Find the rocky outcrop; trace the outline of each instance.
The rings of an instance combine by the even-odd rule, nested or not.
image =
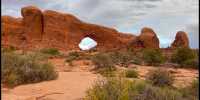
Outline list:
[[[85,37],[89,37],[95,40],[98,44],[97,49],[109,49],[107,48],[113,49],[118,47],[122,44],[119,38],[119,33],[114,29],[109,28],[97,25],[86,23],[81,21],[74,16],[70,14],[64,14],[53,11],[48,10],[43,12],[44,27],[43,38],[43,45],[44,43],[46,47],[55,47],[65,49],[65,50],[78,49],[78,45],[83,38]],[[115,45],[118,44],[120,45]]]
[[[16,47],[20,47],[22,42],[24,38],[23,33],[24,33],[24,29],[22,19],[20,18],[14,18],[10,16],[2,16],[1,19],[1,36],[2,36],[1,38],[2,46],[6,46],[5,47],[10,45],[11,46]]]
[[[156,34],[153,30],[153,29],[147,27],[143,27],[145,28],[142,28],[141,33],[134,41],[133,39],[132,45],[136,48],[159,48],[159,40]]]
[[[43,20],[42,11],[41,13],[40,9],[37,8],[32,6],[27,6],[29,7],[25,7],[21,9],[21,13],[23,17],[24,29],[24,30],[27,40],[31,41],[34,40],[40,40],[42,39],[43,25]]]
[[[98,25],[87,23],[80,20],[74,16],[70,14],[66,14],[57,12],[56,11],[46,10],[43,12],[38,8],[31,6],[22,8],[21,13],[24,18],[18,19],[6,16],[2,16],[2,22],[3,32],[2,30],[3,38],[3,45],[5,44],[10,45],[14,45],[19,48],[22,46],[27,49],[53,48],[57,48],[57,49],[66,51],[69,50],[77,50],[79,49],[78,45],[84,37],[89,37],[97,42],[97,50],[107,50],[123,48],[127,46],[137,47],[154,48],[159,48],[159,41],[155,33],[152,29],[148,28],[143,28],[140,35],[138,36],[127,34],[121,33],[114,29]],[[14,37],[14,41],[9,37]],[[10,35],[9,33],[13,33],[15,35]]]
[[[186,32],[182,31],[178,31],[176,34],[176,35],[175,39],[171,45],[171,48],[184,47],[189,47],[189,40]]]

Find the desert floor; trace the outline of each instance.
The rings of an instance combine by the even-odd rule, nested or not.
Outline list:
[[[91,87],[95,81],[102,78],[99,74],[95,74],[89,70],[93,68],[93,66],[91,62],[86,60],[77,61],[73,62],[73,67],[68,65],[64,60],[63,58],[54,58],[49,60],[52,64],[54,64],[59,74],[58,78],[55,80],[50,81],[46,81],[38,83],[24,85],[20,85],[12,89],[7,88],[2,86],[2,100],[82,100],[82,99],[85,95],[87,89]],[[197,71],[199,70],[187,69],[183,69],[177,68],[179,69],[169,68],[168,67],[165,69],[172,71],[175,76],[176,80],[174,85],[177,86],[182,86],[189,84],[194,78],[198,77],[199,72]],[[141,79],[144,79],[145,74],[150,70],[159,67],[143,66],[135,65],[131,65],[131,66],[136,68],[136,69],[139,73]]]

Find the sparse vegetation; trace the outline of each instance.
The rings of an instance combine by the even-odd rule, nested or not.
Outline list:
[[[105,77],[115,77],[116,75],[116,70],[113,66],[112,68],[107,67],[105,68],[101,68],[97,70],[95,70],[95,71]]]
[[[183,95],[185,98],[189,98],[189,100],[198,100],[199,96],[199,81],[197,80],[193,80],[193,81],[190,85],[185,87],[185,88],[180,89],[180,91]]]
[[[108,79],[104,80],[97,81],[95,85],[87,91],[87,96],[86,94],[85,100],[197,100],[197,96],[192,99],[187,97],[185,97],[189,95],[187,93],[186,96],[182,95],[184,94],[176,88],[164,87],[159,87],[148,84],[149,83],[144,81],[138,80],[127,80],[120,78],[106,78]],[[186,90],[189,91],[191,90]]]
[[[45,49],[41,49],[40,52],[46,54],[50,55],[51,56],[55,56],[60,55],[60,53],[58,49],[52,48],[43,48]]]
[[[189,48],[178,48],[173,54],[171,59],[172,61],[173,62],[179,64],[180,64],[181,67],[187,67],[194,68],[198,68],[199,63],[198,60],[198,56],[197,52],[196,52]]]
[[[86,100],[128,100],[129,96],[128,98],[129,93],[128,95],[128,90],[131,88],[132,82],[123,80],[121,79],[111,78],[107,78],[107,80],[101,80],[97,81],[95,85],[90,89],[87,91],[87,95],[85,99]]]
[[[38,61],[37,57],[35,56],[30,55],[26,54],[27,55],[21,55],[17,54],[10,52],[12,53],[3,53],[1,57],[2,57],[2,61],[1,59],[2,65],[1,64],[2,74],[2,78],[1,76],[2,83],[3,83],[9,86],[14,86],[22,84],[33,83],[42,81],[47,80],[51,80],[57,78],[57,74],[54,70],[53,66],[51,64],[44,61]]]
[[[143,58],[145,62],[146,63],[150,65],[158,65],[162,63],[164,63],[165,59],[163,55],[162,56],[162,52],[158,49],[153,49],[147,48],[149,49],[144,49],[143,52]]]
[[[100,53],[93,55],[91,59],[94,64],[95,64],[96,68],[96,69],[103,68],[107,68],[112,69],[114,67],[114,63],[108,54],[104,53]]]
[[[12,52],[16,50],[16,48],[12,46],[10,46],[6,48],[1,48],[1,51],[4,52]]]
[[[190,100],[188,99],[183,98],[182,94],[178,91],[176,89],[172,89],[167,87],[161,88],[162,87],[157,87],[150,85],[146,85],[144,89],[137,94],[132,96],[132,99],[128,99],[131,100]]]
[[[128,78],[137,78],[138,76],[138,72],[134,69],[127,69],[125,72],[125,76]]]
[[[196,57],[196,59],[190,59],[183,62],[183,66],[187,66],[186,67],[198,69],[199,67],[199,61]]]
[[[111,77],[115,75],[114,71],[116,70],[116,69],[112,60],[108,54],[104,53],[100,53],[93,55],[91,58],[92,62],[94,63],[96,72],[101,74],[102,75],[106,77]]]
[[[133,62],[134,58],[134,56],[133,52],[129,51],[125,52],[127,51],[116,51],[118,52],[113,52],[109,54],[111,58],[114,63],[123,67],[128,67],[128,65],[129,65]]]
[[[147,73],[147,80],[150,81],[153,85],[158,86],[172,86],[174,79],[173,75],[168,71],[160,68],[158,69],[157,69],[149,71],[149,73]]]
[[[76,52],[72,52],[68,53],[68,54],[65,61],[68,62],[72,62],[74,60],[78,60],[80,58],[80,54],[79,53],[75,51]]]

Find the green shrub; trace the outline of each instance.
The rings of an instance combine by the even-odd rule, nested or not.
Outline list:
[[[146,85],[146,87],[139,93],[135,95],[133,95],[132,99],[129,100],[187,100],[183,98],[181,93],[179,91],[168,88],[165,87],[165,88],[158,87],[154,87],[150,85]]]
[[[84,56],[79,52],[75,51],[71,52],[69,52],[65,60],[65,61],[69,63],[69,65],[73,66],[72,61],[77,60],[83,59]]]
[[[2,78],[1,76],[2,83],[12,87],[12,86],[21,85],[19,84],[33,83],[42,81],[47,80],[51,80],[56,78],[57,77],[57,73],[54,71],[54,67],[51,64],[44,62],[39,61],[35,58],[38,58],[33,56],[27,55],[21,55],[13,53],[3,53],[1,57],[2,57],[2,61],[1,59],[2,65],[1,67],[2,71]]]
[[[77,60],[81,57],[80,56],[79,52],[75,52],[77,51],[68,53],[67,57],[65,61],[68,62],[72,62],[73,60]]]
[[[111,77],[115,76],[115,71],[116,69],[112,60],[109,54],[105,53],[98,53],[94,55],[91,57],[91,59],[95,66],[95,69],[94,70],[98,73],[99,73],[104,76],[107,77]]]
[[[196,65],[196,68],[198,64],[198,60],[197,53],[191,49],[187,48],[178,48],[173,54],[171,60],[172,62],[180,64],[181,67],[185,67],[189,65],[189,68],[191,66],[195,67]]]
[[[185,66],[186,68],[186,66],[190,68],[193,68],[198,69],[199,67],[199,60],[197,59],[190,59],[188,60],[187,60],[183,62],[183,66]]]
[[[87,91],[87,96],[86,94],[85,100],[191,100],[189,99],[184,99],[181,93],[177,90],[172,88],[164,87],[156,87],[149,84],[144,81],[136,80],[135,81],[127,80],[120,78],[108,78],[105,80],[97,81],[95,85]]]
[[[95,65],[96,69],[103,68],[107,68],[112,69],[114,66],[114,64],[111,58],[108,54],[104,53],[100,53],[93,55],[91,59],[92,61]]]
[[[112,59],[112,60],[114,63],[123,67],[128,67],[128,65],[130,65],[132,63],[134,59],[133,52],[127,51],[128,52],[124,51],[116,51],[118,52],[114,52],[110,53],[110,55]]]
[[[46,49],[41,49],[40,52],[46,54],[53,56],[59,55],[60,53],[58,49],[52,48],[44,48]]]
[[[157,69],[149,71],[149,73],[147,73],[147,80],[150,81],[153,85],[158,86],[172,86],[174,79],[173,75],[170,75],[172,74],[168,71],[163,69],[158,68],[160,69]]]
[[[138,65],[141,65],[142,63],[142,62],[141,58],[137,57],[133,58],[133,59],[131,63]]]
[[[86,94],[85,100],[129,100],[129,96],[128,91],[130,89],[132,82],[123,80],[123,79],[112,78],[108,78],[105,80],[101,80],[96,82],[96,83],[92,88],[87,91],[87,96]]]
[[[194,80],[191,84],[191,85],[185,87],[181,89],[180,88],[180,92],[183,94],[184,98],[188,98],[188,100],[198,100],[199,96],[199,81],[198,80]]]
[[[1,47],[1,51],[4,52],[12,52],[16,50],[16,48],[12,46],[8,46],[10,47],[2,48]]]
[[[158,65],[164,62],[165,61],[164,56],[163,56],[161,51],[158,49],[151,49],[147,48],[149,49],[144,49],[143,52],[143,57],[145,62],[150,65]]]
[[[129,78],[137,78],[138,76],[138,72],[133,69],[129,69],[125,71],[125,76]]]
[[[101,68],[97,70],[95,70],[95,71],[105,77],[115,77],[116,75],[116,69],[114,67],[108,68],[110,67],[104,67],[106,68]]]

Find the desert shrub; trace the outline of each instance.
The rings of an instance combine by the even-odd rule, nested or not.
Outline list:
[[[68,62],[72,62],[73,60],[77,60],[81,57],[80,56],[79,52],[73,51],[75,52],[72,52],[68,53],[68,54],[65,61]]]
[[[12,46],[8,46],[10,47],[2,48],[1,47],[1,51],[4,52],[12,52],[16,50],[16,48]]]
[[[136,58],[135,56],[131,62],[132,63],[137,65],[141,65],[142,63],[142,59],[141,58],[136,56]]]
[[[170,75],[172,74],[168,71],[163,69],[158,68],[160,69],[150,70],[148,74],[147,72],[147,80],[151,82],[153,85],[158,86],[172,86],[174,79],[173,75]]]
[[[188,98],[188,100],[198,100],[199,96],[199,81],[197,80],[193,80],[193,81],[190,85],[185,87],[181,89],[180,90],[180,91],[183,95],[184,98]]]
[[[109,68],[111,67],[106,67],[104,68],[100,68],[96,70],[95,71],[105,77],[115,77],[116,75],[116,68],[113,67]]]
[[[57,73],[54,70],[53,66],[49,63],[45,62],[41,62],[36,59],[36,57],[28,55],[21,55],[13,53],[3,53],[1,57],[2,57],[2,61],[1,59],[2,65],[1,67],[2,71],[2,78],[1,76],[2,83],[3,83],[9,86],[14,86],[22,84],[33,83],[42,81],[47,80],[51,80],[56,78],[57,77]]]
[[[199,67],[199,60],[197,59],[190,59],[188,60],[187,60],[183,62],[183,66],[188,66],[186,67],[198,69]]]
[[[97,48],[92,48],[87,51],[89,53],[97,52]]]
[[[53,56],[59,55],[60,53],[58,49],[52,48],[43,48],[45,49],[41,49],[40,52],[46,54]]]
[[[132,81],[119,78],[108,78],[105,80],[97,81],[94,86],[87,91],[87,96],[86,94],[85,100],[190,100],[188,99],[184,99],[182,95],[178,90],[166,87],[156,87],[151,85],[144,81],[138,80]]]
[[[111,58],[109,57],[111,56],[106,53],[99,53],[94,55],[91,57],[92,62],[95,64],[96,69],[103,68],[107,68],[105,67],[112,69],[114,66],[114,64]]]
[[[106,77],[110,77],[115,76],[115,71],[116,69],[112,60],[110,56],[111,55],[109,55],[106,53],[98,53],[94,55],[91,57],[91,59],[95,66],[95,69],[94,70],[98,73],[99,73],[104,76]]]
[[[95,85],[90,89],[87,92],[87,96],[86,94],[85,100],[129,100],[129,96],[128,91],[130,88],[132,84],[132,82],[121,79],[113,78],[107,78],[109,79],[97,81]]]
[[[137,78],[138,76],[138,72],[136,70],[132,69],[129,69],[125,71],[125,76],[129,78]]]
[[[189,48],[179,48],[176,50],[175,51],[172,56],[171,60],[172,62],[180,64],[181,67],[186,67],[187,66],[191,67],[191,66],[195,67],[196,66],[197,68],[198,64],[198,60],[197,53],[191,49]]]
[[[161,51],[158,49],[153,49],[147,48],[149,49],[144,49],[143,52],[143,56],[145,63],[149,64],[150,65],[158,65],[164,62],[165,60],[164,56],[163,56]]]
[[[127,51],[128,52],[124,51],[116,51],[118,52],[114,52],[110,53],[110,55],[112,59],[112,60],[114,63],[123,67],[128,67],[128,65],[132,63],[134,59],[134,57],[133,52]]]
[[[141,92],[137,94],[132,96],[132,99],[129,100],[187,100],[185,99],[184,99],[182,95],[179,91],[171,89],[166,87],[165,88],[150,86],[152,85],[146,85],[146,86]]]

